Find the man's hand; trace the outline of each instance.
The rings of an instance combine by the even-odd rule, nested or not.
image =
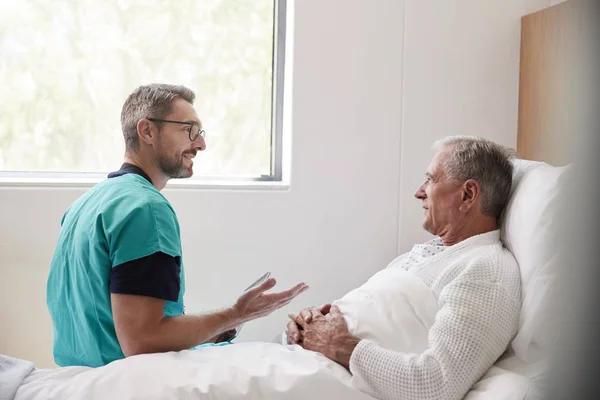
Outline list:
[[[320,353],[348,369],[352,353],[360,340],[350,335],[344,318],[337,306],[332,306],[327,316],[319,316],[318,313],[313,313],[311,323],[306,322],[299,314],[295,318],[295,322],[302,328],[301,333],[301,346],[306,349]]]
[[[232,308],[242,321],[245,322],[268,315],[291,302],[294,298],[309,288],[305,283],[300,283],[289,289],[278,293],[264,293],[268,290],[274,287],[276,283],[275,278],[270,278],[259,286],[246,292],[240,297]]]
[[[309,323],[312,321],[313,317],[317,317],[326,315],[330,312],[331,304],[326,304],[320,307],[308,308],[303,309],[297,314],[292,313],[288,314],[290,320],[287,325],[287,332],[286,330],[287,342],[289,344],[300,344],[301,340],[301,326],[295,321],[299,316],[304,322]]]

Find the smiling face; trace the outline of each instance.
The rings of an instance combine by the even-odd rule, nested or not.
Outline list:
[[[206,144],[201,134],[194,141],[190,141],[189,136],[190,125],[162,122],[155,148],[155,162],[165,175],[170,178],[190,178],[193,174],[193,159],[196,155],[197,151],[202,151],[206,148]],[[195,123],[202,127],[201,122],[192,104],[181,98],[177,98],[173,100],[169,114],[163,118],[167,120]]]
[[[463,213],[459,212],[464,199],[462,185],[450,182],[443,170],[443,162],[448,155],[448,151],[444,150],[435,155],[427,170],[425,182],[420,186],[415,194],[416,198],[421,200],[424,211],[424,217],[423,228],[434,235],[441,236],[450,231],[462,221]]]

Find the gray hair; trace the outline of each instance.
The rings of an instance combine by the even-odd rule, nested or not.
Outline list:
[[[125,142],[126,150],[130,150],[135,151],[139,150],[139,140],[137,132],[137,124],[140,119],[147,118],[163,118],[170,112],[172,101],[179,97],[192,104],[195,99],[195,94],[192,90],[180,85],[158,84],[148,84],[136,88],[127,98],[123,106],[121,114],[121,124]]]
[[[433,147],[437,152],[447,149],[451,150],[441,165],[446,176],[451,182],[460,184],[469,179],[473,179],[479,182],[481,188],[482,206],[482,213],[496,218],[500,217],[509,200],[512,182],[513,166],[511,160],[517,156],[513,150],[483,138],[466,136],[451,136],[436,142]]]

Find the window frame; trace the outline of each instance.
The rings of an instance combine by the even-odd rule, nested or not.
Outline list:
[[[284,132],[286,128],[284,124],[284,95],[288,96],[284,90],[288,81],[286,77],[286,62],[288,30],[288,0],[273,0],[273,35],[272,58],[271,113],[270,174],[257,176],[195,176],[185,179],[173,179],[168,182],[166,188],[239,189],[285,189],[289,186],[284,173]],[[109,173],[64,171],[6,171],[0,170],[0,187],[72,187],[76,188],[85,187],[91,187],[105,179]]]

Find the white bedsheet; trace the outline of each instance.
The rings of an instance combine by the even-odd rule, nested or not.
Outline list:
[[[319,354],[305,350],[298,346],[286,346],[274,343],[255,342],[216,347],[206,347],[195,350],[136,356],[114,362],[101,368],[73,367],[37,371],[28,377],[19,388],[15,400],[70,399],[205,399],[345,399],[349,400],[372,399],[355,386],[351,374],[341,366]],[[344,314],[352,332],[362,338],[367,338],[385,347],[408,352],[421,352],[426,345],[428,332],[437,311],[437,301],[423,282],[411,273],[399,268],[389,268],[375,275],[366,283],[336,302]]]
[[[284,346],[272,343],[243,343],[220,347],[207,347],[196,350],[137,356],[114,362],[101,368],[71,367],[36,372],[26,379],[17,392],[15,400],[70,399],[178,399],[282,399],[332,398],[332,396],[352,400],[370,399],[370,397],[352,388],[350,382],[351,376],[344,368],[316,353],[307,351],[297,346]]]

